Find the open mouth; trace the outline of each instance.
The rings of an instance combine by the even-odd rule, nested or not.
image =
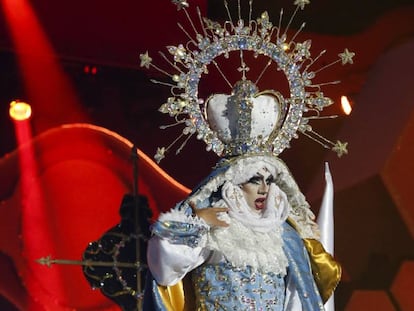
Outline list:
[[[255,200],[255,206],[256,210],[263,210],[265,205],[265,198],[259,198]]]

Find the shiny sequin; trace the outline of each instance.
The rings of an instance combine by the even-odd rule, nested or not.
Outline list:
[[[197,310],[233,310],[242,311],[247,310],[268,311],[282,311],[284,306],[285,288],[285,283],[284,278],[273,273],[268,273],[264,274],[254,271],[250,267],[244,268],[236,268],[227,263],[223,263],[216,265],[204,265],[194,270],[192,276],[193,281],[196,292]]]

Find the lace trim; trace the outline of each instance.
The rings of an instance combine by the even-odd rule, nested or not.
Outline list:
[[[210,227],[200,218],[196,216],[195,217],[186,215],[185,211],[174,209],[167,213],[163,213],[159,216],[159,220],[152,225],[151,230],[153,234],[168,240],[172,244],[182,244],[194,248],[205,243],[206,235]]]
[[[288,265],[288,261],[282,247],[283,243],[282,236],[283,227],[279,226],[274,227],[270,232],[259,232],[245,226],[236,220],[229,217],[225,213],[222,218],[231,225],[225,228],[217,228],[211,229],[207,236],[207,248],[220,252],[230,264],[236,267],[243,268],[249,266],[253,269],[263,273],[270,272],[284,276]]]

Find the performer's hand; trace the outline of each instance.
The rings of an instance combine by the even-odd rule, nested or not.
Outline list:
[[[223,212],[227,212],[228,208],[211,207],[199,209],[197,209],[194,202],[189,202],[191,208],[194,214],[203,219],[205,222],[211,226],[226,227],[230,226],[227,222],[223,221],[218,218],[218,214]]]

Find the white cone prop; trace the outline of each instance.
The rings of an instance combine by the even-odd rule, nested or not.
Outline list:
[[[333,205],[333,193],[334,195],[332,176],[331,176],[328,163],[325,163],[325,178],[326,184],[323,198],[317,221],[320,228],[321,234],[321,242],[327,252],[329,252],[332,256],[334,253],[334,228]],[[325,311],[335,311],[334,300],[334,296],[333,294],[325,304]]]

